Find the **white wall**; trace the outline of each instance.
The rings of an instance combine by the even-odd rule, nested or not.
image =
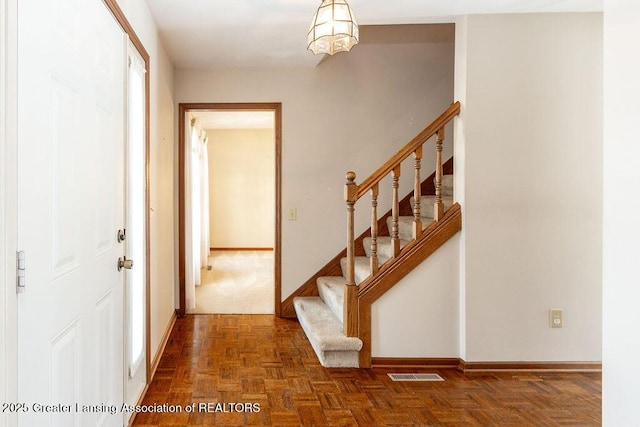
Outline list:
[[[640,372],[632,366],[640,357],[640,312],[638,305],[640,294],[638,275],[638,259],[640,236],[640,200],[638,196],[640,185],[640,129],[637,124],[640,113],[640,52],[637,47],[637,42],[640,38],[640,4],[635,0],[604,0],[604,116],[603,245],[603,407],[603,424],[610,427],[640,425],[640,416],[637,405],[640,394]]]
[[[462,133],[456,143],[457,164],[464,175],[463,196],[465,230],[462,239],[462,285],[461,294],[465,295],[465,360],[471,361],[601,361],[602,201],[602,14],[469,15],[458,33],[467,39],[458,41],[466,52],[466,64],[457,69],[456,84],[462,82],[459,94],[464,102]],[[548,311],[552,308],[564,309],[564,329],[550,329]]]
[[[372,305],[372,357],[422,358],[435,357],[459,357],[458,328],[459,307],[458,299],[459,235],[456,235],[422,263]]]
[[[218,248],[274,248],[275,196],[275,134],[273,129],[207,129],[208,142],[210,211],[210,246]]]
[[[346,245],[345,230],[346,225],[343,192],[346,171],[355,170],[360,182],[441,113],[453,100],[453,29],[450,25],[444,33],[428,28],[406,27],[409,36],[396,37],[393,43],[373,42],[356,46],[351,52],[331,57],[314,69],[260,69],[176,70],[175,103],[200,102],[282,102],[283,126],[282,145],[282,209],[285,214],[290,206],[297,208],[298,221],[282,221],[282,298],[288,296]],[[357,209],[360,230],[368,225],[370,213],[370,200],[366,196],[364,205]],[[425,150],[424,175],[433,172],[434,156],[431,150]],[[407,167],[403,177],[403,194],[408,193],[411,182],[411,172]],[[390,207],[389,191],[381,195],[381,213]],[[453,152],[449,141],[445,158]]]
[[[151,356],[155,357],[175,309],[175,237],[174,230],[177,217],[174,212],[175,207],[174,198],[174,133],[173,68],[160,41],[155,24],[147,7],[143,0],[121,0],[119,4],[150,56],[150,84],[151,88],[150,111],[150,178],[151,220],[150,224],[151,264],[151,289],[149,297],[151,302]]]
[[[17,0],[0,0],[0,178],[0,402],[17,402],[17,302],[15,289],[16,275],[15,255],[17,248],[17,140],[16,136],[17,122],[16,102],[17,98]],[[0,426],[16,424],[16,414],[7,411],[0,414]]]

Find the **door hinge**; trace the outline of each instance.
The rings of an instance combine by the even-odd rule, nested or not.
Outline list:
[[[26,284],[25,275],[26,270],[25,263],[25,251],[18,251],[16,255],[17,255],[16,264],[16,289],[17,293],[24,293]]]

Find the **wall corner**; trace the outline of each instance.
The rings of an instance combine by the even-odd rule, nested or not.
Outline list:
[[[455,55],[454,78],[454,101],[459,101],[461,105],[460,113],[454,120],[454,200],[461,205],[462,219],[462,228],[460,232],[459,247],[459,271],[458,275],[459,285],[459,352],[458,356],[462,359],[466,359],[466,254],[465,175],[465,158],[466,148],[465,119],[467,88],[467,36],[468,16],[460,16],[455,21]]]

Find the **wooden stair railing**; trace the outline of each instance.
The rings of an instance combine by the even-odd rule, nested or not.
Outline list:
[[[360,184],[355,183],[356,174],[352,171],[346,174],[347,180],[344,197],[347,204],[347,248],[346,281],[344,300],[344,334],[350,337],[359,336],[358,295],[358,287],[355,280],[355,232],[354,215],[356,202],[370,191],[372,196],[371,235],[371,259],[370,263],[371,277],[375,277],[379,272],[379,262],[377,254],[377,206],[380,181],[390,174],[392,175],[392,228],[390,232],[392,244],[392,255],[394,259],[400,255],[399,222],[399,203],[398,190],[402,162],[412,155],[414,159],[414,175],[413,242],[420,238],[422,231],[420,197],[421,181],[420,176],[421,162],[424,142],[436,135],[436,152],[434,220],[438,222],[444,218],[444,205],[442,201],[442,147],[445,135],[444,128],[460,111],[460,103],[456,102],[452,105],[393,156]]]
[[[288,318],[295,318],[296,314],[293,303],[296,297],[313,296],[319,296],[317,284],[317,278],[325,276],[342,276],[341,259],[346,257],[346,246],[312,275],[281,303],[281,316]],[[422,195],[431,195],[435,194],[435,171],[423,179],[420,191]],[[390,234],[387,222],[387,218],[391,218],[392,212],[390,208],[388,211],[380,215],[377,222],[377,236]],[[371,229],[367,228],[356,238],[355,243],[356,256],[362,256],[366,255],[363,243],[365,238],[370,238],[371,234]],[[410,193],[406,194],[400,202],[400,210],[399,215],[405,216],[414,214],[409,200],[413,195],[413,189]],[[443,164],[443,174],[453,174],[453,156]],[[358,294],[361,294],[364,283],[360,283]],[[362,299],[359,297],[360,305],[359,310],[361,310]],[[424,230],[421,238],[425,237],[426,230]],[[376,214],[379,215],[379,208]],[[378,253],[380,248],[376,248]],[[377,243],[379,246],[379,239]]]

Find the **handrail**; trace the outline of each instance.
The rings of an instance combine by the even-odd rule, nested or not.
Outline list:
[[[392,224],[390,232],[391,239],[392,257],[396,258],[401,254],[399,232],[399,198],[398,191],[401,172],[401,163],[412,154],[414,159],[414,196],[412,241],[419,239],[423,231],[420,201],[421,195],[421,181],[420,174],[423,149],[423,144],[433,136],[436,135],[436,167],[434,212],[433,217],[436,222],[441,221],[445,215],[442,197],[442,184],[443,174],[442,153],[444,138],[444,128],[460,111],[460,102],[455,102],[400,150],[359,185],[355,181],[356,175],[353,171],[346,174],[347,181],[344,190],[344,198],[347,204],[347,253],[343,324],[345,335],[351,337],[358,336],[359,331],[358,308],[358,288],[355,277],[354,212],[356,203],[366,192],[371,192],[371,207],[372,211],[371,240],[370,277],[374,277],[379,271],[379,262],[377,252],[377,212],[379,184],[387,175],[392,174]]]
[[[460,102],[458,101],[449,106],[443,113],[417,135],[383,165],[374,172],[357,186],[357,191],[355,195],[355,200],[359,199],[369,191],[375,184],[379,182],[393,170],[398,165],[413,153],[417,148],[421,146],[436,133],[440,129],[454,118],[460,111]]]

